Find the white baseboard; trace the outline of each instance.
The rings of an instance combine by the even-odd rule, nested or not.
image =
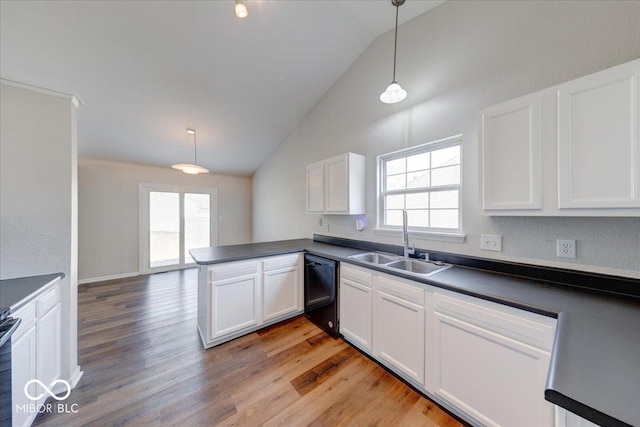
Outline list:
[[[104,281],[109,280],[126,278],[131,277],[138,276],[141,274],[138,272],[132,272],[130,273],[125,273],[107,276],[98,277],[82,279],[78,280],[79,285],[91,283]]]
[[[78,365],[75,370],[69,381],[70,384],[72,389],[76,389],[75,388],[80,380],[84,372],[81,369],[79,365]]]

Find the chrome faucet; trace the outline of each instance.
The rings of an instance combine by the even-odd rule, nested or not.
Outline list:
[[[407,210],[403,208],[403,215],[402,213],[403,221],[403,236],[404,256],[405,258],[415,253],[415,249],[413,246],[409,246],[408,223],[407,214]]]

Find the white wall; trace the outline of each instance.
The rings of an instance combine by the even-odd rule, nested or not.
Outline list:
[[[77,363],[77,274],[75,260],[77,230],[75,197],[76,187],[75,164],[76,160],[75,111],[71,97],[37,89],[33,90],[11,86],[3,83],[0,87],[0,237],[0,278],[4,279],[62,272],[66,276],[61,282],[62,332],[62,378],[78,380],[79,371]]]
[[[463,194],[463,227],[468,237],[464,244],[417,240],[417,247],[427,249],[640,278],[640,218],[493,218],[482,215],[479,206],[478,169],[478,111],[483,108],[640,57],[640,2],[530,2],[450,1],[402,25],[399,30],[397,79],[410,95],[400,104],[384,105],[377,98],[392,78],[393,31],[376,39],[254,175],[253,229],[255,241],[308,237],[315,233],[396,244],[401,244],[400,236],[384,236],[371,231],[376,222],[376,155],[462,133],[464,137]],[[316,224],[318,216],[305,213],[305,164],[349,151],[367,155],[367,222],[369,227],[364,237],[356,234],[353,216],[324,216],[324,221],[330,224],[330,233],[324,233]],[[555,238],[578,239],[578,259],[561,262],[555,258]],[[479,250],[480,233],[502,234],[504,250],[501,254]]]
[[[94,279],[137,274],[139,269],[138,183],[172,184],[214,187],[218,189],[218,245],[225,245],[247,243],[251,241],[251,201],[252,193],[250,177],[216,174],[190,175],[168,168],[85,159],[79,159],[79,278],[81,282],[93,281]]]

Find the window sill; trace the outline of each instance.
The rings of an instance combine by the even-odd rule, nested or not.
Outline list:
[[[467,234],[458,233],[436,232],[423,232],[409,231],[409,237],[419,240],[426,240],[441,241],[455,243],[464,243]],[[376,235],[391,236],[402,236],[402,230],[380,228],[376,228],[372,230]]]

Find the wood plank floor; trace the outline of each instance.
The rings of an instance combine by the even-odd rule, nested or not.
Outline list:
[[[340,339],[335,341],[302,316],[208,350],[203,349],[196,330],[196,269],[79,286],[79,361],[85,373],[79,385],[67,400],[67,406],[77,403],[77,414],[42,413],[33,424],[48,426],[120,426],[124,425],[243,426],[352,426],[460,426],[457,421]]]

